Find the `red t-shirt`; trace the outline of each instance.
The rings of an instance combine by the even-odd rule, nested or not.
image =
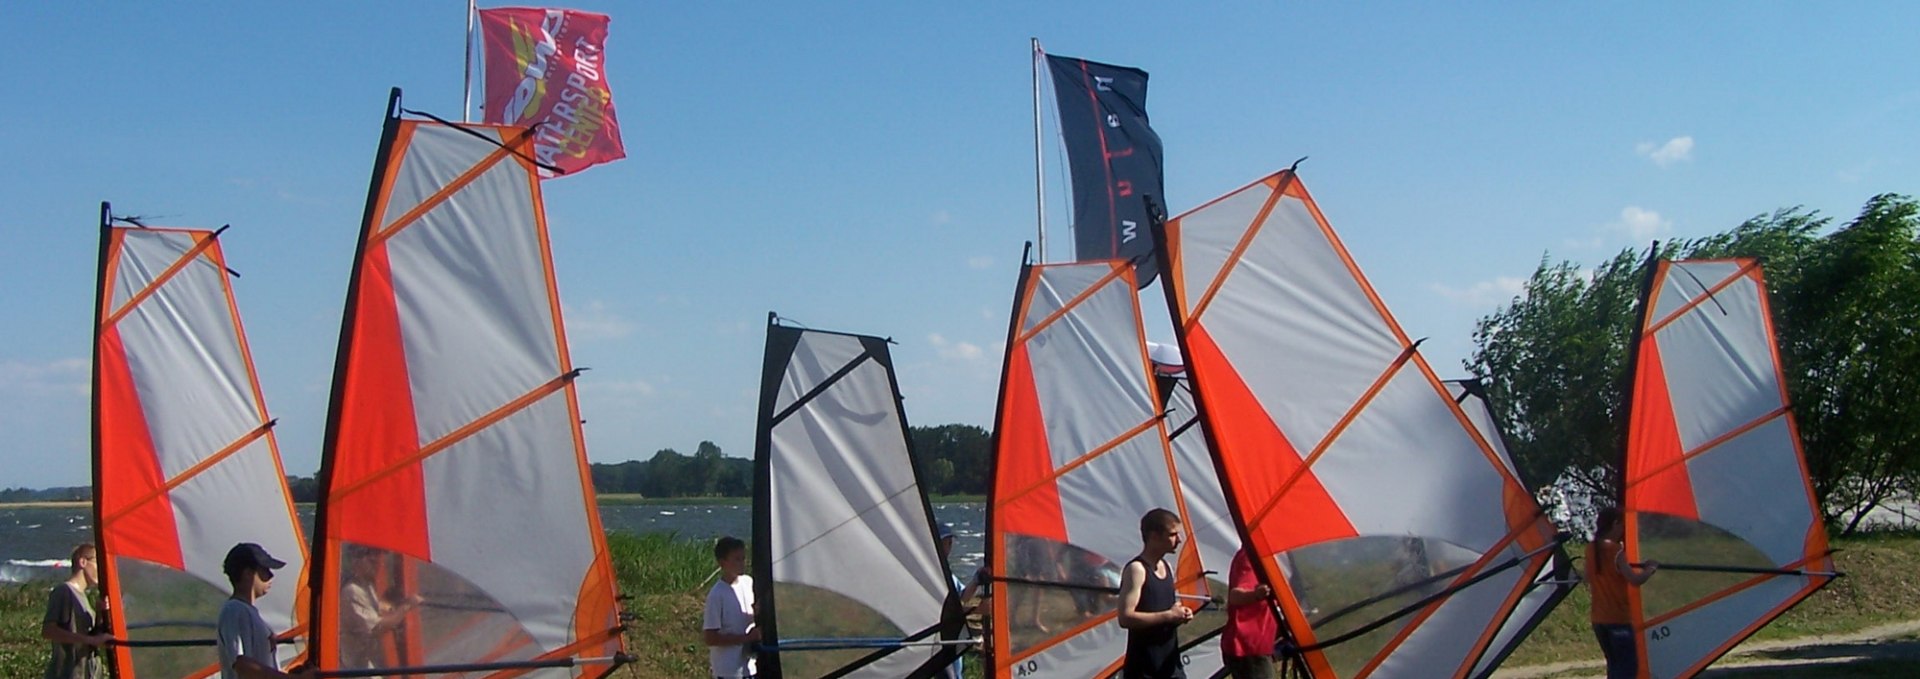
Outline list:
[[[1273,653],[1278,623],[1270,605],[1266,600],[1242,605],[1228,605],[1226,609],[1228,620],[1221,637],[1222,653],[1229,657],[1267,656]],[[1252,590],[1261,585],[1247,552],[1243,548],[1234,556],[1229,569],[1228,586],[1233,589]]]

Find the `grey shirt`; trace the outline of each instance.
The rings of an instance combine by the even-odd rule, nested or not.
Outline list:
[[[240,679],[233,663],[240,657],[250,658],[267,667],[278,668],[272,631],[252,604],[231,598],[222,605],[217,624],[218,647],[220,660],[220,675],[222,679]]]

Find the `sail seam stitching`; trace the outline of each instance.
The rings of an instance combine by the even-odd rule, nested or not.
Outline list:
[[[1707,453],[1724,443],[1783,416],[1790,411],[1789,406],[1782,406],[1700,445],[1676,459],[1629,480],[1625,485],[1635,485],[1643,482],[1678,465],[1683,464],[1699,456]]]
[[[579,374],[578,369],[556,377],[508,403],[422,447],[416,452],[331,493],[330,497],[336,501],[358,492],[373,483],[440,452],[563,388],[572,382]]]
[[[1122,275],[1128,268],[1125,264],[1110,265],[1111,270],[1101,278],[1067,301],[1046,317],[1037,322],[1014,340],[1019,343],[1024,343],[1072,311],[1081,303],[1103,289],[1107,285]]]
[[[268,420],[213,454],[171,478],[167,482],[136,500],[125,505],[120,510],[102,520],[102,528],[112,525],[133,511],[196,477],[203,472],[241,450],[270,431],[275,422]]]
[[[465,188],[495,166],[502,160],[513,153],[509,147],[502,145],[477,162],[454,179],[395,220],[370,237],[370,243],[380,243],[391,238],[399,231],[414,223],[426,213],[442,205],[449,197]]]
[[[1753,260],[1744,265],[1735,272],[1713,286],[1704,290],[1701,294],[1692,298],[1679,308],[1670,313],[1657,322],[1648,326],[1647,333],[1656,333],[1685,315],[1735,282],[1745,277],[1758,266],[1758,260]]]
[[[159,288],[168,282],[189,264],[208,249],[217,241],[210,236],[199,240],[123,305],[102,322],[103,327],[112,328],[126,315],[139,305],[156,293]]]

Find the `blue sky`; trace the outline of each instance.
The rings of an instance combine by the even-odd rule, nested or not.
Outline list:
[[[1754,215],[1800,204],[1844,222],[1877,192],[1920,193],[1920,54],[1911,46],[1920,6],[1912,3],[1474,3],[1470,6],[1295,2],[577,3],[614,17],[607,60],[629,158],[546,186],[560,284],[578,364],[591,457],[610,463],[713,440],[731,455],[750,455],[765,313],[771,309],[815,327],[891,336],[912,422],[990,424],[1020,244],[1034,235],[1030,36],[1054,53],[1142,67],[1151,73],[1149,111],[1166,147],[1167,201],[1176,213],[1309,155],[1301,175],[1364,271],[1443,374],[1459,374],[1474,320],[1510,298],[1543,256],[1592,263],[1627,245],[1718,232]],[[459,115],[463,2],[211,3],[14,3],[3,59],[0,147],[13,168],[0,176],[0,487],[86,484],[89,365],[98,202],[172,226],[234,226],[223,239],[289,472],[316,470],[338,325],[387,88],[404,87],[407,107]],[[1057,137],[1047,133],[1052,238],[1065,243],[1065,194]]]

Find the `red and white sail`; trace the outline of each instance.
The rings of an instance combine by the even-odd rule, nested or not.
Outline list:
[[[1627,558],[1632,562],[1659,561],[1663,567],[1643,586],[1628,589],[1643,677],[1689,677],[1835,577],[1827,538],[1806,468],[1780,362],[1762,271],[1755,259],[1655,261],[1637,330],[1626,457],[1625,506]]]
[[[317,512],[314,653],[321,669],[562,665],[526,676],[603,676],[612,669],[604,660],[623,653],[613,576],[590,481],[573,380],[578,374],[569,357],[529,132],[521,128],[402,119],[395,112],[387,119],[345,313],[320,481],[323,493]],[[368,610],[405,610],[397,623],[373,625]],[[452,673],[441,669],[420,671],[423,677]]]
[[[1489,677],[1500,665],[1552,611],[1579,582],[1572,572],[1572,564],[1564,549],[1555,549],[1550,554],[1550,565],[1539,574],[1477,663],[1471,677]],[[1506,447],[1505,438],[1492,414],[1483,383],[1474,379],[1446,380],[1449,393],[1475,426],[1494,448],[1509,471],[1518,477],[1518,472]]]
[[[756,441],[753,564],[755,600],[761,634],[757,671],[763,679],[834,677],[882,679],[942,677],[965,645],[958,637],[964,623],[946,560],[938,550],[932,510],[916,472],[907,423],[886,338],[769,325]]]
[[[231,589],[221,567],[227,551],[239,542],[256,542],[287,563],[275,588],[256,603],[266,621],[277,630],[297,631],[304,618],[305,546],[234,299],[229,272],[214,230],[114,226],[103,204],[94,363],[93,453],[96,528],[102,577],[114,638],[138,643],[168,640],[212,640],[211,624]],[[117,645],[107,654],[119,677],[206,677],[217,671],[215,650],[209,645],[168,647]]]
[[[1184,513],[1177,470],[1146,350],[1132,268],[1122,260],[1024,266],[1013,310],[995,437],[994,473],[988,501],[988,561],[996,590],[992,599],[993,655],[989,676],[1102,677],[1118,670],[1127,637],[1116,621],[1119,570],[1142,549],[1138,519],[1156,507]],[[1179,551],[1171,556],[1177,589],[1195,609],[1209,593],[1189,520],[1182,519],[1187,533]],[[1220,626],[1216,608],[1182,628],[1183,642]]]
[[[1318,677],[1454,677],[1470,675],[1540,571],[1548,566],[1555,532],[1490,443],[1462,411],[1368,284],[1296,176],[1283,170],[1166,223],[1162,246],[1169,304],[1226,494],[1262,578],[1272,586],[1300,662]]]

